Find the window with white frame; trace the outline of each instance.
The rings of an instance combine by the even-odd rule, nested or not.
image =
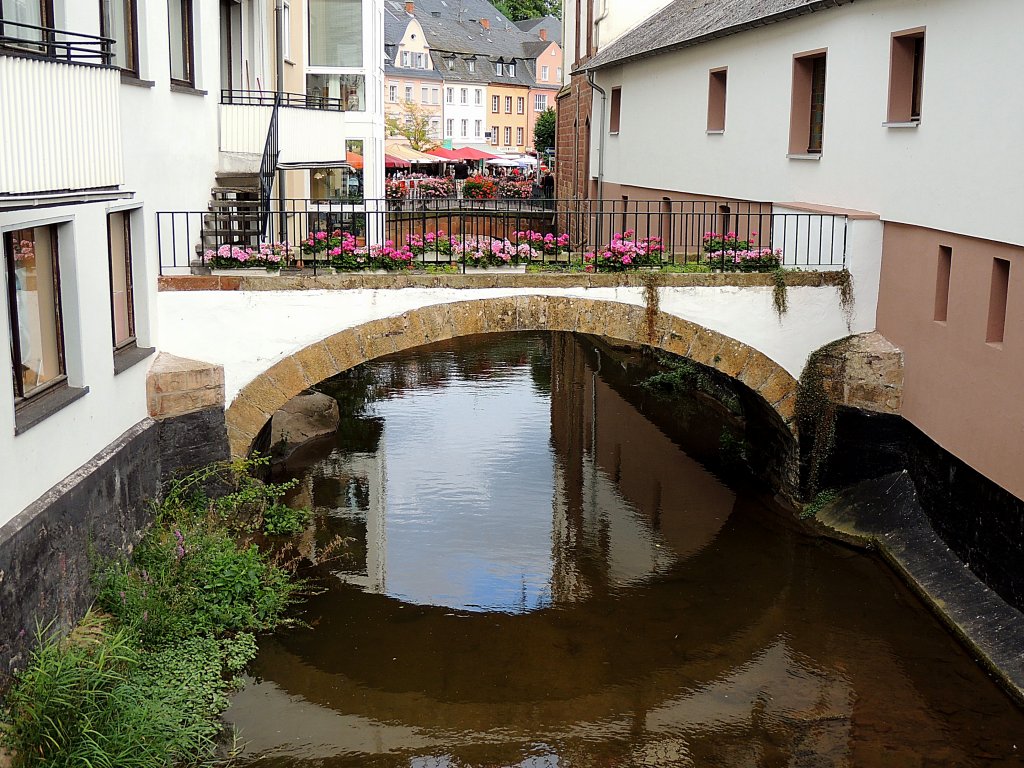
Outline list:
[[[468,88],[460,88],[460,104],[468,104]]]
[[[409,84],[405,84],[405,101],[410,104],[413,100],[413,86]]]
[[[549,66],[543,65],[541,68],[541,79],[545,81],[549,80]]]
[[[503,76],[503,70],[504,66],[503,62],[499,60],[495,64],[495,74],[500,77]]]
[[[424,68],[424,53],[415,53],[415,67],[420,69]]]
[[[446,136],[452,137],[454,133],[454,119],[446,119]]]
[[[477,88],[474,93],[474,101],[475,105],[480,106],[482,105],[483,93],[483,89]]]
[[[462,138],[466,138],[468,134],[468,119],[462,119],[460,122],[461,133],[460,134]]]
[[[469,73],[476,73],[476,60],[472,58],[467,60],[467,69]]]
[[[408,51],[401,51],[401,67],[409,67],[409,57],[410,55]]]
[[[505,114],[512,114],[512,96],[505,96]]]
[[[516,72],[515,71],[516,67],[514,61],[506,64],[506,72],[508,77],[515,77]]]
[[[454,103],[454,89],[450,87],[446,89],[446,103],[450,104]]]
[[[439,104],[439,89],[435,87],[431,89],[431,104],[435,105]]]
[[[509,126],[504,126],[504,146],[510,146],[511,144],[512,128]]]
[[[535,111],[540,112],[546,111],[547,107],[547,94],[535,94],[535,103],[534,107]]]
[[[394,84],[389,84],[389,102],[398,102],[398,93],[397,88],[398,86]]]
[[[290,2],[284,1],[282,8],[282,26],[284,31],[282,43],[282,52],[284,60],[291,60],[291,54],[290,46],[291,38],[291,33]]]
[[[516,143],[518,146],[522,146],[524,142],[524,129],[521,127],[516,127]]]
[[[421,104],[429,104],[429,87],[421,87]]]
[[[491,144],[495,146],[499,145],[499,126],[492,126],[491,133]]]
[[[362,0],[308,0],[307,4],[309,64],[314,67],[363,67],[363,45]]]
[[[563,75],[563,71],[561,67],[557,67],[556,70],[556,79],[560,82],[562,81]]]
[[[517,103],[516,101],[517,109],[517,114],[525,114],[525,97],[517,97]]]
[[[475,120],[474,125],[474,136],[479,139],[482,135],[482,120]]]
[[[492,95],[492,112],[496,113],[500,112],[500,97],[497,95]]]

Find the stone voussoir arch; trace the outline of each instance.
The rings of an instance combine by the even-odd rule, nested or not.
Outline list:
[[[306,389],[337,374],[378,357],[440,341],[473,334],[539,330],[577,332],[654,347],[713,368],[743,383],[777,413],[796,438],[795,413],[797,382],[788,371],[756,349],[716,331],[661,311],[650,313],[645,307],[613,301],[549,295],[520,295],[435,304],[347,328],[287,356],[245,385],[225,411],[231,456],[247,456],[258,434],[277,410]]]

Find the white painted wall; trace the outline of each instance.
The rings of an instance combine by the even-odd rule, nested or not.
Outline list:
[[[443,103],[442,132],[445,139],[451,139],[455,147],[474,146],[485,151],[488,143],[483,134],[491,128],[490,94],[486,83],[444,81],[442,95]],[[478,139],[474,134],[474,123],[477,119],[481,121],[481,135]],[[463,119],[467,120],[467,136],[462,137],[460,124]],[[463,88],[467,89],[467,104],[460,103],[460,92]],[[452,103],[446,101],[448,88],[454,90]],[[447,120],[453,120],[453,133],[447,133]],[[475,91],[480,91],[481,105],[475,105]]]
[[[343,290],[256,292],[160,292],[157,305],[162,329],[161,349],[176,355],[225,365],[226,398],[230,404],[242,387],[278,361],[315,342],[347,328],[430,305],[501,296],[530,295],[570,296],[643,306],[643,290],[638,288],[548,289],[405,289],[397,290]],[[789,310],[781,321],[774,312],[771,288],[709,287],[660,288],[661,310],[723,333],[763,352],[798,378],[811,351],[850,332],[839,308],[837,288],[789,288]],[[868,318],[854,317],[854,331],[873,324],[873,304]]]
[[[57,224],[65,350],[69,386],[90,388],[87,395],[15,437],[15,412],[9,376],[12,369],[10,345],[6,340],[0,346],[0,370],[5,372],[3,395],[0,401],[0,525],[6,522],[55,484],[79,467],[147,415],[145,379],[149,361],[143,361],[118,375],[114,376],[106,220],[107,211],[125,205],[121,202],[55,207],[28,212],[0,213],[0,232],[15,227]],[[150,307],[145,286],[156,279],[145,259],[137,259],[133,276],[140,288],[136,303],[140,347],[153,342],[148,322]],[[6,334],[8,311],[6,290],[0,292],[0,311],[5,319],[2,324]],[[134,232],[135,243],[141,242],[143,232]]]
[[[883,219],[1024,245],[1024,152],[1020,152],[1024,107],[1024,88],[1020,88],[1019,31],[1024,25],[1024,3],[1014,0],[966,3],[949,0],[863,0],[598,73],[597,80],[605,89],[622,86],[620,134],[606,137],[605,179],[609,182],[727,197],[759,200],[812,202],[877,212]],[[793,54],[821,48],[828,48],[823,153],[819,161],[788,159]],[[891,33],[926,26],[922,119],[918,128],[886,128]],[[728,66],[726,130],[723,135],[706,135],[708,69]]]

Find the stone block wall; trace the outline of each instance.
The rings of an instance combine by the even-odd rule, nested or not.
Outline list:
[[[161,354],[153,364],[147,382],[151,416],[137,424],[0,528],[0,692],[7,686],[7,674],[21,666],[33,645],[38,626],[66,632],[88,610],[96,594],[91,577],[97,560],[130,553],[151,521],[150,499],[158,498],[165,481],[190,470],[229,457],[225,423],[223,368]]]

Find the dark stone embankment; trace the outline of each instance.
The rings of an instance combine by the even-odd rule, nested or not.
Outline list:
[[[823,508],[815,518],[827,533],[849,543],[876,548],[891,565],[965,644],[1019,703],[1024,704],[1024,615],[1004,600],[982,581],[939,536],[921,505],[915,486],[907,472],[902,471],[858,483],[843,493],[842,497]]]

